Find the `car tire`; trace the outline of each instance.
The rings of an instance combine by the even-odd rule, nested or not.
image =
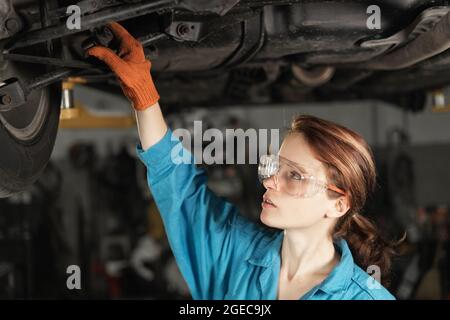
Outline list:
[[[0,198],[4,198],[24,190],[36,180],[44,169],[50,158],[55,141],[58,128],[61,98],[61,84],[56,84],[40,90],[34,93],[34,99],[39,99],[39,105],[35,108],[42,108],[43,111],[36,115],[35,121],[39,124],[39,128],[36,129],[31,138],[15,128],[11,124],[13,117],[8,118],[1,114],[0,115]],[[20,116],[19,112],[14,117]]]

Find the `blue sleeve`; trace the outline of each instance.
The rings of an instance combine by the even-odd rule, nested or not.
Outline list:
[[[181,163],[177,164],[172,161],[172,150],[180,150],[182,146],[180,141],[169,128],[163,138],[157,143],[144,151],[139,142],[136,146],[138,156],[147,168],[147,179],[151,191],[161,215],[170,244],[178,265],[190,289],[194,299],[214,299],[221,298],[227,285],[225,282],[230,271],[230,262],[233,252],[233,248],[238,240],[235,233],[231,233],[231,226],[235,224],[236,220],[240,222],[247,220],[240,217],[237,208],[222,198],[215,195],[207,186],[207,177],[206,172],[195,165],[193,155],[185,149],[191,159],[190,164]]]

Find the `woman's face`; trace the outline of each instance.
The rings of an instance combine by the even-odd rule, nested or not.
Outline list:
[[[325,215],[332,211],[335,206],[336,200],[328,198],[327,193],[322,190],[311,197],[298,198],[288,194],[275,185],[274,177],[264,180],[263,184],[266,189],[263,200],[268,197],[274,206],[262,203],[262,210],[260,216],[260,220],[268,226],[280,229],[289,229],[308,228],[325,221]],[[279,155],[299,165],[309,174],[324,182],[327,182],[324,165],[314,157],[314,154],[301,133],[292,133],[285,138],[281,146]]]

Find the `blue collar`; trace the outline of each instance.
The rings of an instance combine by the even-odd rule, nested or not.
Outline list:
[[[273,233],[273,234],[263,238],[257,246],[250,257],[246,260],[250,263],[259,266],[264,267],[268,267],[272,266],[276,258],[280,259],[280,254],[281,246],[283,238],[283,231],[277,231]]]
[[[323,282],[311,290],[311,294],[318,290],[321,290],[329,294],[335,294],[346,289],[349,285],[354,271],[354,260],[349,247],[345,239],[341,238],[334,241],[335,247],[341,255],[339,263],[334,267],[332,271]],[[271,236],[262,240],[247,261],[252,264],[267,268],[281,265],[275,263],[277,259],[281,259],[280,251],[283,238],[283,231],[278,231]]]
[[[335,266],[333,270],[321,284],[318,289],[330,294],[346,290],[350,284],[354,271],[354,260],[351,252],[346,240],[342,238],[335,241],[335,246],[341,256],[339,263]]]

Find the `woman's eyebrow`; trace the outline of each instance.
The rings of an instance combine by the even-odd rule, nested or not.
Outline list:
[[[305,173],[310,174],[309,169],[308,171],[305,167],[298,163],[290,160],[284,157],[280,156],[279,157],[283,159],[292,165],[296,168],[303,173]]]
[[[310,174],[310,172],[305,168],[299,164],[295,163],[292,164],[303,173]]]

